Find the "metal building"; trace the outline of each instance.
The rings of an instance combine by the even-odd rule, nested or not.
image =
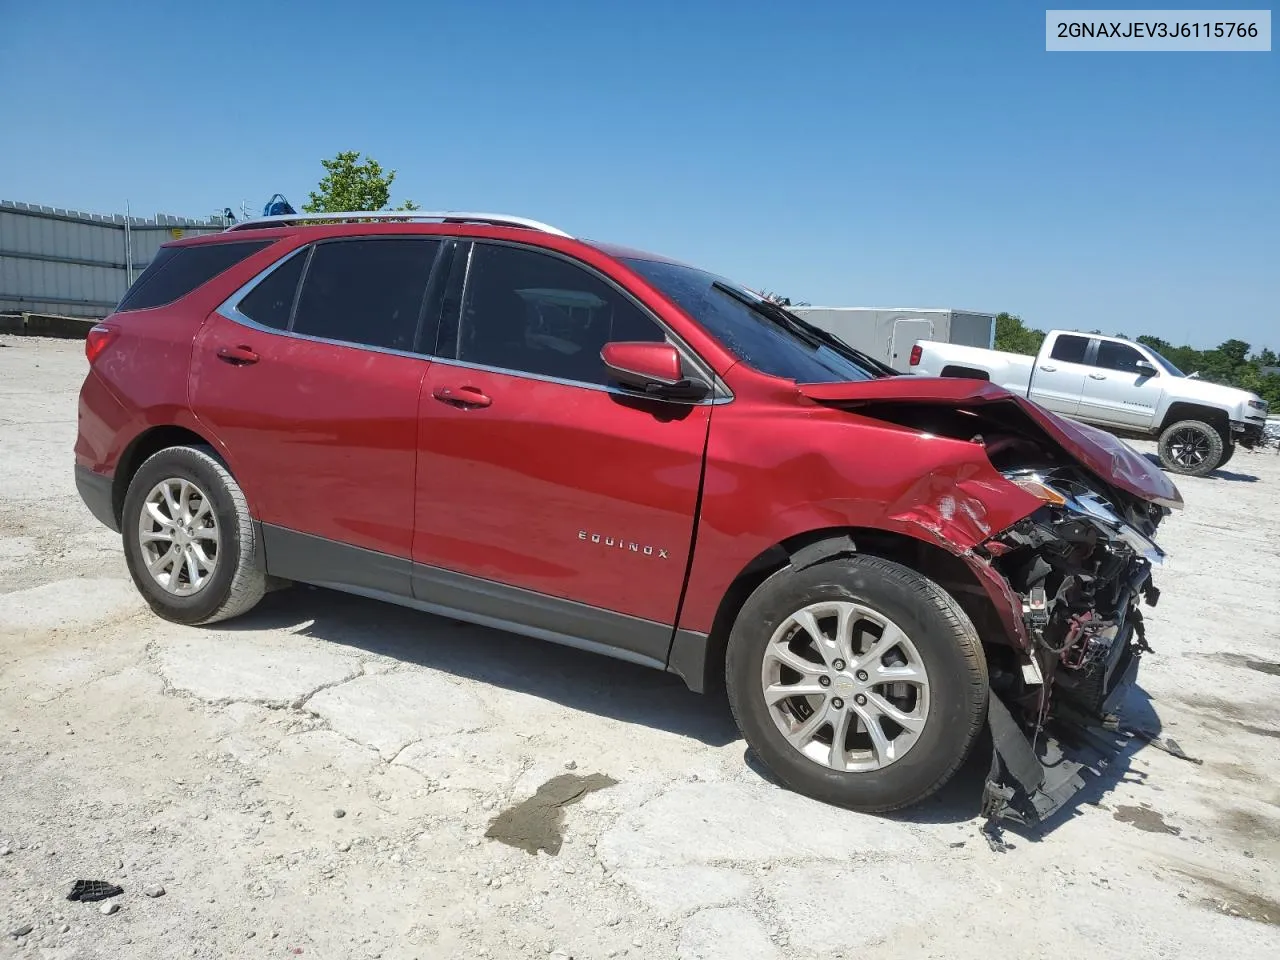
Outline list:
[[[0,313],[42,313],[80,317],[102,317],[111,312],[133,279],[144,269],[162,243],[181,236],[217,232],[226,226],[221,216],[198,220],[159,214],[151,219],[118,215],[100,215],[0,200]]]

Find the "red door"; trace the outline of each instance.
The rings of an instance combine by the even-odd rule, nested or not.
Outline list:
[[[412,543],[418,400],[428,361],[414,352],[420,316],[440,241],[431,238],[369,238],[323,240],[287,258],[249,290],[235,295],[207,320],[194,346],[190,392],[194,413],[223,444],[257,518],[265,524],[408,559]],[[324,545],[302,543],[293,552],[314,558]],[[335,559],[379,567],[376,557]],[[403,580],[387,589],[407,592],[407,563]]]
[[[421,396],[414,561],[663,624],[674,624],[689,554],[710,405],[676,405],[634,400],[597,386],[567,384],[440,362],[431,364]]]
[[[428,362],[422,358],[383,353],[356,346],[317,341],[247,327],[216,314],[207,321],[196,341],[192,363],[191,402],[197,417],[227,448],[236,474],[259,521],[288,529],[407,558],[411,549],[418,396]],[[227,350],[240,356],[243,347],[258,358],[253,363],[221,355]]]

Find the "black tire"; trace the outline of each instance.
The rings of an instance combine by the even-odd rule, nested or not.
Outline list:
[[[1238,445],[1233,443],[1228,443],[1224,445],[1224,452],[1215,469],[1220,469],[1230,461],[1236,450]]]
[[[1159,458],[1164,470],[1178,474],[1197,477],[1209,476],[1223,462],[1226,445],[1221,434],[1212,426],[1201,421],[1185,420],[1171,424],[1163,431],[1159,439]]]
[[[206,447],[180,446],[163,449],[146,460],[132,478],[125,498],[121,526],[126,562],[135,584],[154,612],[165,619],[189,625],[206,624],[235,617],[254,607],[266,593],[267,578],[261,564],[256,532],[244,494],[225,466]],[[217,561],[205,585],[186,597],[167,592],[146,569],[138,524],[148,494],[166,479],[188,480],[207,495],[218,524]]]
[[[732,629],[726,656],[727,691],[735,719],[746,740],[768,768],[787,787],[815,799],[864,812],[885,812],[913,805],[943,787],[965,760],[985,722],[989,676],[980,640],[970,619],[950,595],[929,579],[902,565],[877,557],[860,555],[835,559],[797,571],[789,566],[768,578],[746,601]],[[911,639],[928,673],[930,696],[925,723],[917,741],[904,755],[880,769],[843,773],[808,757],[790,744],[771,717],[761,684],[765,650],[775,631],[790,615],[812,603],[826,600],[854,600],[889,618]]]

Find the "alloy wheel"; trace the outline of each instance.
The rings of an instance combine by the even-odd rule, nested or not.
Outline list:
[[[156,484],[144,500],[138,522],[138,540],[144,565],[149,575],[164,591],[177,596],[192,596],[206,586],[217,567],[220,550],[220,531],[211,500],[195,483],[181,478],[168,478]]]
[[[840,772],[876,771],[902,758],[918,741],[928,719],[930,679],[920,654],[908,636],[886,616],[862,604],[849,601],[825,601],[808,605],[787,617],[772,635],[764,654],[761,675],[762,692],[772,720],[790,745],[813,761]]]
[[[1175,432],[1170,439],[1169,449],[1170,455],[1175,462],[1184,467],[1193,468],[1203,464],[1209,454],[1210,447],[1209,440],[1199,431],[1188,428],[1184,428]]]

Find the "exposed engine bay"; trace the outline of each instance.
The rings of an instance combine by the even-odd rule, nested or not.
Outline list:
[[[1121,506],[1097,492],[1098,483],[1081,471],[1063,467],[1044,472],[1026,469],[1005,472],[1007,479],[1043,499],[1045,505],[980,548],[1023,601],[1023,617],[1032,646],[1025,670],[992,670],[992,693],[1021,729],[1042,767],[1047,759],[1053,764],[1038,777],[1025,773],[1029,760],[1022,746],[999,738],[998,721],[991,724],[997,752],[985,802],[988,814],[1032,823],[1049,815],[1078,788],[1069,758],[1043,754],[1048,748],[1060,753],[1062,745],[1050,743],[1050,721],[1115,728],[1124,699],[1134,684],[1141,655],[1148,650],[1140,604],[1155,605],[1160,597],[1151,574],[1165,556],[1149,537],[1167,509],[1138,500]]]

